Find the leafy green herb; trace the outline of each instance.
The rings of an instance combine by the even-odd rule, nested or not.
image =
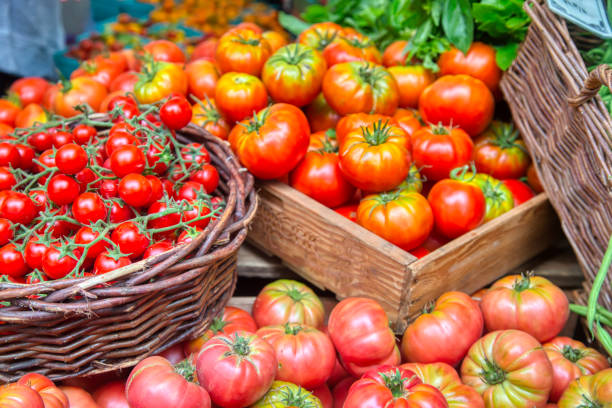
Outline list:
[[[441,21],[444,32],[449,41],[465,54],[466,54],[473,40],[474,32],[474,24],[471,7],[469,0],[445,0],[442,12],[442,17]]]
[[[600,46],[590,49],[580,51],[589,71],[595,68],[601,64],[605,64],[612,65],[612,40],[605,40]],[[611,115],[612,113],[612,94],[609,88],[605,85],[600,88],[599,94]]]

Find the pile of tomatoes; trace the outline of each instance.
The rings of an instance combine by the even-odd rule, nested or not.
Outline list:
[[[612,403],[612,371],[605,356],[580,342],[559,335],[569,315],[568,302],[562,290],[543,278],[530,276],[507,276],[472,297],[460,292],[446,292],[407,327],[400,341],[391,330],[386,313],[376,301],[366,298],[348,298],[336,304],[328,316],[321,301],[310,288],[296,281],[281,280],[268,284],[255,299],[251,313],[229,305],[201,337],[172,347],[159,355],[146,358],[134,367],[126,380],[127,373],[75,381],[58,388],[38,374],[29,374],[16,383],[0,389],[0,407],[10,393],[31,408],[41,408],[37,393],[47,407],[70,408],[200,408],[285,407],[308,408],[375,408],[408,406],[418,408],[552,408],[602,407]],[[58,399],[57,405],[47,405],[50,399]]]
[[[130,97],[118,96],[110,101],[110,120],[100,120],[86,113],[75,116],[69,120],[51,121],[30,129],[20,129],[3,139],[0,145],[0,272],[4,279],[19,283],[31,283],[68,277],[79,277],[105,273],[192,241],[222,209],[223,199],[214,196],[219,182],[218,170],[210,162],[210,156],[205,146],[199,143],[180,143],[173,132],[189,124],[192,109],[183,96],[175,96],[158,105],[139,105]]]

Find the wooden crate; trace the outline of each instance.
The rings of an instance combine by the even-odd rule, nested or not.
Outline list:
[[[426,304],[447,290],[459,290],[469,293],[483,287],[544,250],[558,239],[560,232],[557,218],[545,195],[541,194],[501,216],[458,238],[420,259],[381,238],[285,184],[278,182],[263,182],[259,184],[260,205],[249,234],[249,240],[264,251],[280,257],[287,266],[318,287],[332,291],[339,297],[364,296],[375,299],[385,308],[396,331],[401,331],[412,317],[419,313]]]

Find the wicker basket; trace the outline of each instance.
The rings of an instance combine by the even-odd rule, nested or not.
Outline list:
[[[604,65],[589,74],[564,21],[551,12],[541,0],[527,0],[524,7],[532,20],[526,39],[520,50],[517,58],[502,80],[501,87],[513,113],[513,117],[534,159],[536,168],[550,200],[561,219],[563,229],[577,255],[586,278],[585,287],[588,292],[598,270],[612,232],[612,120],[597,92],[601,84],[612,85],[612,70]],[[608,276],[601,293],[600,303],[612,311],[612,277]]]
[[[191,242],[161,254],[102,275],[85,278],[53,281],[27,286],[8,283],[0,283],[0,301],[8,301],[12,305],[0,309],[0,332],[0,382],[14,381],[27,372],[38,372],[56,380],[82,375],[99,373],[133,365],[146,356],[203,333],[232,295],[237,279],[236,262],[238,249],[246,237],[247,228],[254,216],[257,204],[252,175],[244,172],[226,143],[195,126],[190,125],[176,135],[183,142],[197,141],[204,144],[211,154],[211,159],[219,171],[220,177],[218,192],[226,200],[226,207],[222,214],[208,225],[202,233]],[[33,299],[30,295],[46,293],[45,298]],[[100,285],[114,280],[111,285]]]

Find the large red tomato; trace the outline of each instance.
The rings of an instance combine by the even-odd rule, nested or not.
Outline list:
[[[15,100],[4,99],[0,99],[0,123],[2,123],[12,127],[15,126],[15,121],[17,116],[21,109],[17,98],[12,98]]]
[[[338,154],[328,150],[322,149],[321,150],[309,151],[303,159],[290,174],[290,185],[294,188],[309,196],[319,202],[328,207],[337,207],[346,203],[354,196],[355,191],[355,187],[348,182],[340,169]]]
[[[188,95],[192,95],[201,100],[203,100],[207,97],[214,98],[215,94],[216,85],[220,75],[216,66],[213,62],[205,60],[197,60],[186,65],[185,72],[187,74],[188,84]]]
[[[23,107],[31,103],[41,104],[46,90],[51,85],[44,78],[36,77],[25,77],[17,80],[10,85],[9,92],[17,94]]]
[[[606,357],[593,348],[586,347],[582,342],[566,337],[557,337],[542,345],[553,367],[553,384],[549,400],[556,403],[572,381],[581,376],[594,374],[609,367],[610,366]]]
[[[255,321],[259,327],[289,323],[298,323],[308,325],[317,328],[323,327],[325,313],[323,305],[317,295],[307,286],[302,283],[296,281],[285,279],[281,279],[267,285],[263,288],[254,301],[252,313]]]
[[[23,385],[30,387],[38,393],[43,401],[45,408],[69,408],[69,402],[67,397],[49,378],[37,373],[29,373],[20,378],[17,383]]]
[[[214,99],[207,99],[204,101],[200,101],[192,106],[192,122],[208,131],[213,135],[218,137],[226,141],[230,130],[230,126],[217,107]]]
[[[340,168],[349,182],[358,188],[368,192],[379,192],[388,191],[398,186],[408,175],[410,167],[410,161],[409,141],[405,132],[396,124],[380,120],[349,133],[340,142]]]
[[[486,209],[483,224],[511,210],[514,206],[514,199],[510,190],[500,181],[489,175],[482,173],[473,174],[472,172],[462,172],[457,177],[476,186],[482,191],[485,197],[486,205]]]
[[[279,103],[264,109],[253,115],[251,119],[243,121],[232,129],[228,140],[244,166],[257,177],[263,179],[274,179],[283,176],[293,169],[305,155],[308,148],[310,132],[308,122],[303,112],[293,105]]]
[[[225,74],[218,80],[215,95],[215,100],[217,105],[230,121],[240,121],[246,118],[251,117],[257,112],[266,107],[268,100],[267,92],[264,85],[259,78],[245,73],[239,73],[231,72]]]
[[[406,48],[408,44],[408,41],[402,40],[397,40],[392,43],[384,50],[382,62],[384,66],[389,67],[401,65],[405,65],[407,57]]]
[[[361,200],[357,212],[357,222],[363,227],[405,250],[411,250],[423,244],[433,229],[434,220],[431,208],[426,198],[417,192],[401,190],[367,196]]]
[[[192,381],[194,379],[187,379],[177,371],[180,371],[178,367],[173,367],[169,361],[162,357],[154,356],[143,360],[133,368],[126,383],[126,395],[130,408],[210,408],[211,400],[206,390]],[[190,363],[186,360],[185,364]]]
[[[342,408],[346,399],[348,395],[349,390],[352,385],[356,380],[355,378],[351,377],[347,377],[342,380],[336,384],[333,388],[332,393],[334,401],[333,408]]]
[[[467,294],[460,292],[447,292],[438,298],[434,306],[426,311],[407,327],[403,335],[401,346],[403,359],[408,362],[427,363],[440,362],[455,366],[464,358],[472,344],[482,336],[484,324],[479,305]]]
[[[252,404],[262,397],[271,386],[277,371],[277,362],[274,350],[268,343],[252,333],[238,331],[228,335],[219,335],[214,337],[206,343],[198,355],[196,364],[198,381],[209,393],[214,403],[225,408],[241,408]]]
[[[342,117],[339,120],[336,127],[336,138],[338,145],[341,145],[344,140],[349,133],[355,131],[379,121],[386,122],[395,126],[396,120],[387,116],[378,114],[354,113]]]
[[[455,369],[451,366],[445,363],[438,363],[425,364],[415,363],[409,363],[399,366],[415,373],[423,383],[431,385],[437,388],[444,396],[448,404],[449,408],[485,408],[484,402],[481,396],[472,388],[462,383],[460,378]]]
[[[378,302],[369,298],[352,297],[343,300],[335,306],[329,317],[328,332],[343,362],[359,364],[363,366],[379,363],[391,355],[395,346],[395,337],[389,326],[387,315]],[[365,337],[364,333],[369,333]]]
[[[95,111],[97,111],[107,94],[107,90],[105,86],[98,82],[88,77],[78,77],[67,82],[60,84],[59,91],[56,95],[54,106],[54,111],[58,114],[65,117],[71,117],[81,113],[75,109],[76,106],[85,104]]]
[[[271,97],[277,102],[283,102],[302,107],[312,102],[320,92],[321,86],[326,70],[325,60],[317,50],[301,44],[290,44],[280,49],[269,58],[262,69],[262,80]]]
[[[276,380],[287,381],[308,389],[312,389],[324,385],[330,376],[334,368],[336,357],[334,347],[328,335],[312,327],[295,323],[288,323],[283,325],[261,327],[256,334],[267,342],[274,348],[278,364],[278,370],[276,374]]]
[[[36,123],[43,123],[47,122],[48,118],[47,112],[38,104],[33,103],[27,105],[24,109],[20,111],[15,120],[15,128],[27,128],[32,127],[36,125]]]
[[[61,386],[60,388],[64,394],[68,397],[69,403],[69,408],[99,408],[99,407],[89,392],[82,388],[74,386]]]
[[[511,275],[502,278],[493,284],[483,297],[481,303],[486,328],[489,332],[495,330],[516,329],[524,331],[532,335],[540,342],[548,341],[558,335],[565,325],[569,315],[569,302],[564,292],[544,277]]]
[[[233,72],[241,72],[256,76],[259,76],[266,61],[272,53],[271,47],[261,34],[250,29],[236,29],[228,32],[222,36],[216,49],[215,59],[222,73]]]
[[[313,132],[325,131],[331,128],[335,128],[340,117],[328,104],[322,92],[317,96],[312,103],[305,108],[305,112],[309,122],[312,133]]]
[[[429,127],[423,127],[412,134],[412,151],[415,164],[422,174],[429,180],[441,180],[449,177],[452,170],[465,165],[471,160],[473,148],[473,143],[468,134],[459,128],[455,128],[442,126],[433,126]]]
[[[134,87],[134,93],[139,102],[144,104],[148,104],[156,102],[175,94],[185,95],[188,90],[188,81],[187,74],[178,66],[172,63],[155,61],[144,65],[140,80]]]
[[[486,201],[483,192],[476,186],[470,183],[458,180],[450,179],[445,179],[436,183],[430,191],[428,197],[434,217],[435,230],[445,237],[453,239],[479,226],[484,218],[486,207]]]
[[[519,137],[518,131],[514,129],[512,124],[497,121],[493,121],[488,129],[475,140],[474,153],[474,161],[478,172],[485,173],[499,179],[516,179],[525,176],[530,162],[530,159],[524,143]]]
[[[440,69],[439,75],[448,75],[465,74],[478,79],[484,82],[494,95],[498,95],[499,91],[499,83],[502,72],[496,62],[496,51],[492,46],[479,42],[473,42],[466,55],[455,47],[441,55],[438,61],[438,65]]]
[[[600,408],[598,407],[607,408],[612,405],[612,369],[606,369],[593,375],[583,376],[571,382],[568,388],[563,394],[558,404],[559,408]]]
[[[423,383],[415,373],[404,368],[385,366],[369,372],[351,386],[342,408],[437,408],[444,408],[448,407],[446,400],[441,392],[433,386]]]
[[[398,105],[399,97],[397,83],[391,74],[384,68],[370,62],[360,61],[354,61],[334,65],[325,74],[322,86],[324,96],[329,105],[340,115],[362,112],[367,113],[378,113],[386,115],[393,115]]]
[[[404,130],[411,140],[410,145],[412,150],[412,137],[415,132],[422,127],[420,116],[418,111],[410,109],[401,109],[397,109],[397,110],[393,116],[399,126]]]
[[[519,180],[511,179],[503,180],[502,182],[506,188],[510,191],[513,197],[515,207],[527,201],[535,196],[535,194],[531,188],[525,183]]]
[[[413,66],[393,66],[388,69],[389,73],[393,76],[397,84],[399,95],[399,106],[405,108],[417,108],[420,95],[429,85],[435,81],[435,75],[424,67],[419,65]]]
[[[151,41],[143,47],[144,51],[152,56],[155,61],[160,61],[174,63],[184,63],[186,59],[184,54],[182,50],[174,43],[167,40],[161,39],[159,40]]]
[[[516,330],[503,330],[490,333],[478,340],[470,349],[461,366],[461,377],[464,383],[472,387],[483,396],[486,408],[503,407],[530,408],[543,408],[546,404],[552,385],[552,366],[540,344],[536,339],[524,332]]]
[[[133,92],[136,84],[139,80],[138,72],[134,71],[128,71],[120,74],[112,81],[109,90],[111,92],[121,91],[128,92]]]
[[[287,45],[288,43],[287,35],[279,31],[271,30],[267,30],[262,33],[262,38],[267,41],[270,47],[272,53],[274,53],[281,48]]]
[[[214,61],[215,57],[216,49],[218,45],[219,40],[215,37],[210,37],[195,46],[191,55],[190,60],[191,62],[201,59],[206,59],[204,60]]]
[[[14,383],[11,384],[0,386],[0,407],[5,408],[45,408],[43,401],[39,394],[33,389],[27,386]]]
[[[125,393],[126,385],[124,381],[113,381],[103,385],[93,393],[93,398],[99,406],[99,408],[130,408]]]
[[[355,61],[366,61],[378,64],[382,64],[382,57],[380,52],[372,40],[367,37],[349,29],[344,29],[342,33],[333,40],[322,52],[328,67],[341,63]]]
[[[424,90],[419,99],[419,109],[423,120],[430,123],[457,126],[464,130],[473,137],[483,132],[491,122],[493,116],[495,101],[490,91],[482,81],[466,75],[448,75],[440,78]]]
[[[340,35],[344,32],[343,28],[338,24],[330,22],[315,23],[305,30],[298,36],[297,41],[299,43],[313,48],[322,51]]]
[[[394,367],[399,365],[401,362],[401,354],[399,348],[395,345],[392,352],[386,357],[381,360],[371,364],[362,365],[351,362],[342,361],[342,363],[345,367],[347,372],[354,378],[361,378],[365,374],[380,367],[386,366],[390,366]]]
[[[215,318],[209,328],[204,334],[194,340],[186,343],[184,349],[187,356],[191,354],[196,354],[209,339],[218,334],[223,334],[227,335],[237,331],[256,332],[257,325],[249,313],[239,308],[226,305],[221,316]]]
[[[118,75],[123,71],[122,67],[111,61],[102,57],[83,62],[80,67],[73,71],[70,76],[71,79],[82,77],[88,77],[100,83],[107,89],[109,89],[111,84]]]

